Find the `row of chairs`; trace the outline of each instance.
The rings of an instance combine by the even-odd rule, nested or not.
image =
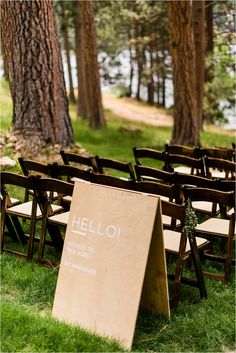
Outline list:
[[[173,144],[165,144],[165,148],[164,149],[166,153],[173,154],[184,155],[189,157],[196,158],[207,157],[214,158],[223,159],[231,161],[235,161],[235,147],[232,143],[232,148],[221,148],[215,147],[203,148],[196,146],[198,147],[191,147],[183,145]]]
[[[170,172],[176,171],[187,174],[194,174],[211,179],[214,178],[235,178],[235,162],[226,159],[209,157],[208,156],[197,158],[186,155],[175,154],[164,151],[163,152],[147,148],[138,148],[134,147],[133,152],[135,161],[135,165],[139,165],[150,166],[150,164],[155,167],[155,162],[158,166],[161,162],[163,170]],[[109,168],[120,172],[122,176],[135,181],[136,176],[135,171],[131,162],[125,163],[107,158],[102,158],[98,156],[92,156],[86,157],[71,153],[67,153],[62,149],[61,154],[64,164],[69,165],[75,165],[93,170],[96,174],[98,172],[103,174],[109,172]]]
[[[185,208],[182,204],[181,193],[190,188],[180,189],[178,183],[173,184],[172,178],[176,178],[178,174],[165,172],[161,170],[153,170],[158,174],[158,178],[154,180],[153,173],[151,176],[152,180],[135,182],[131,180],[126,180],[107,175],[92,172],[69,166],[61,166],[54,164],[46,166],[36,162],[19,159],[25,175],[25,189],[33,191],[34,196],[26,218],[30,219],[30,234],[28,244],[27,259],[32,258],[35,240],[39,242],[38,258],[39,262],[48,264],[48,260],[44,259],[44,247],[48,244],[53,245],[60,253],[63,242],[63,237],[60,230],[60,226],[66,226],[69,214],[62,205],[64,195],[71,196],[73,189],[72,179],[75,177],[85,181],[137,191],[155,194],[162,196],[163,217],[168,217],[171,222],[164,222],[164,234],[167,253],[177,254],[177,264],[174,279],[174,288],[172,300],[172,305],[177,307],[181,283],[193,284],[199,288],[201,297],[205,297],[206,293],[199,260],[197,249],[202,249],[209,246],[209,241],[204,238],[198,237],[195,245],[190,242],[182,230]],[[210,191],[198,187],[195,197],[190,194],[189,197],[196,201],[201,199],[207,201],[221,204],[221,213],[225,215],[226,207],[233,207],[234,191],[225,191],[233,189],[231,181],[208,180],[200,177],[184,175],[187,180],[187,185],[194,185],[193,179],[198,186],[211,187]],[[22,243],[26,240],[23,230],[19,225],[18,216],[23,214],[24,202],[13,207],[13,200],[8,198],[4,188],[7,183],[11,183],[11,178],[16,182],[14,178],[2,173],[3,215],[1,229],[1,249],[8,250],[4,244],[5,232],[5,226],[15,239],[19,238]],[[234,213],[225,220],[224,233],[216,232],[213,227],[204,231],[203,227],[194,231],[207,236],[215,236],[226,240],[227,249],[225,258],[217,258],[210,254],[210,258],[225,263],[225,271],[223,276],[217,276],[227,282],[229,278],[232,265],[232,248],[234,232]],[[182,276],[183,263],[190,256],[197,257],[193,259],[197,281],[189,281]],[[33,164],[37,165],[35,168],[37,173],[47,174],[54,178],[48,179],[34,179],[28,169],[33,168]],[[35,224],[40,218],[42,222],[40,237],[36,240],[35,233]],[[65,176],[70,183],[53,179]],[[55,191],[57,195],[57,203],[60,199],[59,205],[53,204]],[[46,239],[46,229],[50,236],[50,241]],[[174,200],[180,205],[168,202]],[[145,168],[137,165],[137,170]],[[224,191],[217,191],[220,187]],[[50,193],[45,194],[46,190]],[[208,254],[204,253],[204,257]],[[147,174],[147,167],[145,173]]]

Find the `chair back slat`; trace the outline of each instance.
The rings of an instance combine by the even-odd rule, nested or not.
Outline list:
[[[101,174],[109,174],[109,169],[115,170],[126,174],[127,175],[127,179],[134,180],[135,180],[135,175],[133,167],[131,163],[131,162],[126,163],[116,160],[108,158],[102,158],[97,155],[98,156],[95,156],[96,163],[98,168],[98,172]]]
[[[184,190],[183,191],[186,201],[189,197],[191,201],[207,201],[230,207],[234,207],[235,205],[234,201],[235,193],[234,191],[222,191],[204,188],[193,188],[186,187],[182,189]]]
[[[147,162],[145,161],[159,161],[163,162],[163,170],[167,170],[166,167],[166,152],[164,151],[160,151],[148,148],[141,148],[133,147],[133,153],[136,165],[147,165]],[[143,160],[144,158],[145,162]]]
[[[26,176],[29,176],[36,173],[39,174],[39,173],[45,175],[49,176],[50,174],[49,166],[36,161],[25,159],[21,157],[18,158],[23,174]]]
[[[96,172],[98,171],[97,169],[96,162],[94,156],[83,156],[78,154],[66,152],[63,149],[62,151],[61,149],[60,154],[65,165],[70,165],[71,163],[75,163],[79,165],[77,166],[83,168],[84,166],[89,167]],[[88,169],[87,167],[86,169]]]
[[[59,165],[56,163],[54,163],[49,165],[50,173],[53,178],[57,179],[61,179],[62,177],[66,177],[68,182],[72,182],[71,179],[74,178],[83,179],[81,180],[89,181],[89,182],[93,180],[93,176],[92,172],[88,170],[84,170],[73,166],[67,165]]]
[[[184,145],[172,144],[165,144],[165,151],[169,154],[174,154],[186,156],[193,158],[199,158],[199,148],[197,147],[189,147]]]
[[[173,172],[174,170],[174,165],[182,165],[191,168],[191,174],[196,174],[203,177],[205,176],[204,162],[203,162],[202,158],[194,158],[186,156],[184,156],[176,154],[167,154],[166,158],[167,162],[167,167],[169,172]]]
[[[173,184],[174,182],[174,174],[166,171],[155,168],[138,165],[135,165],[134,168],[135,168],[136,176],[138,181],[145,180],[149,180],[156,179],[157,181],[161,181],[165,183]]]

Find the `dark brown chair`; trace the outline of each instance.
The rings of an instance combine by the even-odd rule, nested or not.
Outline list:
[[[46,259],[44,257],[44,251],[45,245],[52,245],[60,255],[63,247],[63,236],[61,232],[61,227],[66,228],[68,221],[69,211],[63,211],[57,214],[53,213],[53,205],[51,200],[48,196],[48,192],[56,192],[60,197],[65,194],[71,196],[72,196],[74,184],[66,182],[57,179],[51,178],[43,178],[37,180],[37,187],[35,191],[36,193],[37,202],[39,205],[42,212],[42,224],[40,238],[39,242],[38,257],[38,262],[50,266],[55,266],[52,260]],[[49,234],[52,242],[46,241],[47,230]]]
[[[35,194],[34,193],[32,201],[24,202],[13,205],[9,204],[10,199],[9,190],[12,186],[16,187],[18,191],[24,191],[29,188],[35,192],[35,182],[33,178],[24,176],[15,173],[5,172],[1,172],[1,184],[2,206],[1,229],[1,250],[31,259],[33,257],[34,243],[37,239],[35,233],[36,222],[42,219],[42,214],[36,200]],[[16,247],[12,244],[6,245],[6,235],[5,228],[7,227],[10,233],[12,230],[14,235],[14,240],[18,240],[19,245],[27,244],[26,250],[23,246],[21,251],[16,249]],[[24,230],[26,226],[22,227],[22,223],[19,221],[23,219],[29,220],[29,232],[27,235]],[[53,207],[53,212],[59,212],[62,208],[55,204]]]
[[[231,191],[227,192],[216,190],[201,188],[185,188],[183,190],[186,200],[188,197],[192,201],[207,201],[216,203],[220,205],[220,212],[221,218],[215,218],[217,217],[210,218],[203,222],[197,225],[194,232],[196,236],[203,236],[208,238],[212,244],[216,243],[216,238],[224,241],[225,246],[223,250],[223,255],[219,255],[213,250],[213,246],[211,246],[211,251],[204,252],[204,257],[209,260],[222,263],[224,264],[224,275],[210,272],[205,272],[205,274],[224,281],[226,283],[230,280],[230,276],[232,265],[235,260],[233,260],[233,240],[235,237],[235,192]],[[227,208],[233,208],[234,212],[229,216],[227,214]]]
[[[26,159],[22,157],[19,157],[18,160],[20,164],[22,171],[25,176],[38,175],[46,177],[49,177],[50,175],[50,170],[48,165],[35,161]],[[29,195],[33,195],[33,191],[29,189],[26,189],[25,194],[25,201],[26,203],[29,199]],[[56,200],[57,196],[57,195],[51,195],[49,196]]]
[[[63,150],[61,150],[60,153],[63,161],[65,165],[69,165],[77,167],[81,169],[89,170],[93,170],[94,172],[98,172],[98,167],[97,167],[95,158],[92,155],[87,157],[88,156],[83,156],[78,154],[66,152]]]
[[[90,182],[92,182],[94,177],[92,171],[88,170],[84,170],[73,166],[67,165],[59,165],[56,163],[52,163],[54,164],[49,164],[49,168],[51,176],[52,176],[56,179],[63,180],[68,182],[73,183],[77,181]],[[69,195],[63,194],[65,195],[60,195],[62,204],[64,203],[62,202],[70,203],[72,198],[71,199],[71,195]]]
[[[206,174],[207,178],[212,179],[220,178],[225,179],[234,179],[235,181],[236,169],[236,163],[235,163],[231,161],[217,158],[205,157],[204,163],[205,161]]]
[[[215,189],[219,188],[219,183],[216,183],[216,181],[201,177],[200,176],[184,174],[179,173],[175,173],[175,178],[174,182],[178,184],[180,188],[187,187],[185,186],[192,187],[200,187],[204,188]],[[206,201],[193,201],[192,204],[193,209],[197,212],[201,214],[204,214],[209,216],[212,217],[216,216],[217,213],[219,213],[219,206],[218,206],[214,203]]]
[[[145,193],[158,195],[160,197],[161,201],[173,201],[177,203],[181,204],[182,202],[180,194],[180,190],[178,186],[176,185],[171,185],[149,181],[139,181],[141,182],[137,182],[133,185],[133,189],[140,192]],[[177,220],[166,215],[162,215],[162,222],[164,227],[167,228],[175,229],[176,227],[180,225],[180,224]]]
[[[135,180],[135,175],[133,167],[131,163],[130,162],[126,163],[112,159],[108,158],[102,158],[98,156],[95,157],[97,168],[98,166],[98,173],[103,174],[108,174],[112,175],[112,171],[114,173],[115,170],[116,175],[113,176],[119,176],[125,178],[129,180]]]
[[[193,158],[191,157],[174,154],[168,154],[167,153],[166,158],[167,171],[172,172],[176,172],[188,174],[194,174],[200,176],[205,177],[205,172],[203,159],[201,158]]]
[[[173,256],[176,256],[176,267],[174,273],[168,273],[168,278],[174,281],[172,294],[171,305],[172,308],[176,308],[179,302],[181,286],[183,284],[187,284],[199,288],[200,296],[202,298],[207,298],[207,293],[202,272],[200,259],[199,256],[199,251],[207,247],[209,243],[206,239],[195,237],[193,233],[189,238],[184,230],[184,222],[186,217],[185,206],[173,203],[162,201],[162,214],[172,218],[177,219],[181,222],[181,226],[178,230],[164,229],[163,233],[164,237],[164,244],[166,253]],[[190,258],[193,261],[196,279],[183,277],[184,262]]]
[[[168,171],[167,169],[166,162],[166,152],[164,151],[160,151],[148,148],[141,148],[133,147],[133,153],[135,161],[135,164],[140,165],[150,166],[156,168],[160,168],[161,165],[163,170]]]

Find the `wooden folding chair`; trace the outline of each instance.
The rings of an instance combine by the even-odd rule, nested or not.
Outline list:
[[[56,179],[50,178],[43,178],[38,180],[37,184],[36,195],[37,201],[42,211],[42,224],[40,238],[39,242],[38,257],[38,262],[50,266],[56,265],[52,261],[44,258],[44,252],[45,244],[49,245],[53,245],[57,252],[60,253],[63,247],[63,237],[60,228],[62,226],[66,228],[68,221],[69,211],[56,214],[53,213],[53,208],[54,206],[48,196],[47,192],[56,192],[59,196],[64,194],[72,196],[73,190],[73,184]],[[51,243],[46,240],[47,230],[49,234],[51,239]]]
[[[135,175],[133,167],[131,163],[131,162],[126,163],[112,159],[108,158],[102,158],[97,155],[96,157],[95,155],[96,164],[98,168],[98,173],[103,174],[107,174],[112,175],[112,173],[114,174],[114,170],[116,175],[112,176],[117,176],[130,180],[136,180]]]
[[[87,157],[88,156],[83,156],[78,154],[66,152],[63,149],[62,151],[61,149],[60,154],[65,165],[69,165],[74,166],[78,168],[87,170],[91,170],[95,172],[98,172],[98,167],[97,167],[95,158],[92,155]]]
[[[140,192],[145,193],[158,195],[160,197],[161,201],[174,201],[177,203],[181,204],[182,203],[179,186],[175,185],[169,185],[155,182],[151,181],[139,181],[141,182],[137,182],[133,185],[133,189]],[[167,228],[174,229],[181,224],[180,223],[179,221],[166,215],[162,215],[162,222],[164,227]]]
[[[32,259],[34,250],[34,242],[40,240],[35,236],[36,224],[37,220],[42,220],[42,213],[36,199],[35,192],[36,187],[37,183],[33,176],[29,177],[23,176],[15,173],[5,172],[1,172],[1,192],[3,199],[2,213],[1,224],[1,250],[13,253],[17,255],[25,257],[28,259]],[[29,188],[33,191],[33,197],[32,201],[23,202],[14,206],[9,206],[9,186],[15,186],[18,190],[22,189],[24,191]],[[26,252],[16,250],[8,248],[5,244],[5,227],[9,225],[9,220],[14,228],[15,233],[21,245],[28,243],[27,246]],[[29,233],[25,234],[24,228],[27,226],[25,224],[23,227],[20,221],[21,219],[25,219],[29,221]],[[52,212],[55,213],[62,211],[62,207],[58,205],[52,205]]]
[[[223,179],[234,179],[235,181],[236,169],[236,163],[235,163],[231,161],[217,158],[205,157],[204,161],[206,170],[206,174],[207,178],[212,179],[220,178]]]
[[[209,242],[203,238],[196,238],[193,233],[190,238],[186,234],[184,228],[184,224],[186,213],[186,207],[183,205],[178,205],[170,202],[162,201],[162,214],[177,219],[181,222],[181,226],[180,231],[164,229],[163,233],[164,237],[164,244],[166,253],[177,256],[175,273],[168,273],[168,278],[174,281],[172,294],[171,305],[172,309],[178,306],[180,295],[180,291],[182,283],[199,288],[200,296],[202,298],[207,298],[207,293],[202,272],[199,251],[208,246]],[[183,277],[184,262],[190,257],[193,261],[196,278],[196,280],[189,278]]]
[[[185,186],[194,187],[199,187],[212,189],[216,189],[219,187],[219,183],[216,184],[216,181],[201,177],[200,176],[184,174],[180,173],[175,173],[175,178],[174,182],[178,184],[180,188],[187,187]],[[206,201],[193,201],[192,204],[193,209],[197,212],[212,217],[216,216],[217,213],[219,213],[219,206],[218,206],[214,203]]]
[[[140,165],[150,166],[153,167],[160,168],[160,165],[162,165],[162,169],[166,171],[168,171],[166,164],[166,152],[164,151],[160,151],[148,148],[141,148],[133,147],[133,153],[135,161],[135,164]]]
[[[230,275],[233,263],[235,263],[235,259],[233,259],[233,241],[235,238],[235,192],[231,191],[227,192],[216,190],[201,188],[186,188],[183,190],[185,198],[189,198],[193,201],[207,201],[214,202],[220,205],[220,212],[221,218],[212,217],[197,225],[194,232],[196,236],[202,236],[207,237],[213,245],[218,238],[225,243],[223,254],[219,255],[214,251],[212,245],[210,251],[204,252],[204,258],[212,261],[219,262],[224,264],[224,275],[210,272],[204,272],[204,274],[211,276],[216,279],[223,280],[226,284],[230,279]],[[227,208],[233,208],[234,212],[229,216],[227,216]],[[222,245],[221,250],[222,252]]]
[[[170,172],[177,172],[181,173],[192,174],[200,176],[205,177],[205,172],[203,159],[201,158],[194,158],[186,156],[184,156],[176,154],[166,154],[166,161],[167,171]]]
[[[90,170],[84,170],[77,167],[72,166],[68,165],[59,165],[56,163],[52,163],[54,164],[49,164],[49,167],[51,175],[56,179],[62,180],[66,181],[70,183],[73,183],[77,181],[90,182],[92,182],[94,177],[92,171]],[[71,195],[69,195],[63,194],[65,195],[60,195],[60,199],[59,201],[63,206],[63,207],[67,208],[65,204],[65,203],[70,204],[70,203],[72,199]]]
[[[21,167],[22,171],[25,176],[38,175],[42,176],[47,177],[51,176],[49,166],[36,161],[26,159],[22,157],[19,157],[18,160]],[[26,189],[25,194],[25,201],[26,203],[29,199],[29,195],[33,195],[33,191],[29,189]],[[54,199],[58,198],[57,197],[57,195],[49,195]]]

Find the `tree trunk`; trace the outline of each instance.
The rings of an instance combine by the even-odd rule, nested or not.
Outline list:
[[[89,123],[90,127],[95,128],[100,128],[106,125],[103,108],[102,101],[98,63],[97,56],[96,33],[93,18],[93,12],[91,0],[86,1],[80,1],[81,18],[83,30],[84,46],[86,73],[86,77],[87,89],[89,100]]]
[[[74,104],[75,104],[74,86],[73,83],[72,72],[70,56],[70,49],[68,33],[67,27],[68,26],[63,23],[61,27],[63,28],[61,28],[63,35],[63,39],[65,52],[66,54],[67,64],[69,83],[69,101]],[[64,13],[64,1],[61,1],[60,4],[61,4],[62,18],[65,14]]]
[[[206,38],[206,51],[205,55],[207,56],[212,53],[213,53],[214,42],[213,31],[213,11],[214,1],[212,0],[206,0],[205,3],[205,7],[206,27],[206,34],[205,32]],[[213,77],[212,73],[213,71],[213,66],[212,64],[207,68],[205,70],[205,83],[210,82],[212,81]],[[213,117],[211,113],[209,111],[208,113],[204,112],[203,117],[203,123],[206,119],[206,121],[212,121]],[[212,99],[211,95],[209,94],[207,98],[207,99],[211,101]]]
[[[193,37],[192,12],[190,1],[178,1],[170,0],[168,3],[169,25],[171,50],[173,73],[174,95],[174,124],[171,143],[190,145],[199,145],[199,128],[197,118],[196,87],[195,68],[195,57]]]
[[[143,50],[141,42],[140,44],[141,38],[140,40],[142,33],[142,25],[136,24],[136,59],[138,71],[138,79],[137,84],[136,97],[135,97],[139,102],[141,99],[141,94],[140,94],[143,71]]]
[[[162,63],[161,67],[162,79],[162,106],[165,107],[166,103],[166,73],[165,56],[165,51],[163,48],[162,53]]]
[[[30,150],[35,154],[39,153],[42,147],[49,142],[59,144],[65,147],[73,143],[73,135],[71,123],[68,111],[68,103],[65,86],[60,49],[57,34],[55,17],[54,13],[53,2],[49,0],[21,1],[10,1],[6,0],[1,2],[1,36],[4,60],[6,65],[13,102],[13,130],[19,133],[23,138],[26,148]]]
[[[78,89],[78,106],[77,115],[81,117],[82,118],[89,120],[89,105],[88,98],[89,100],[86,81],[86,72],[84,46],[83,29],[82,31],[81,15],[76,15],[74,20],[75,34],[75,41],[76,59],[77,67]],[[79,1],[74,3],[74,5],[79,6]]]
[[[129,42],[129,51],[130,63],[130,67],[129,84],[129,88],[128,97],[131,97],[132,95],[133,78],[134,76],[134,60],[132,52],[132,46]],[[131,27],[129,34],[129,40],[130,42],[133,36],[132,35],[132,29]]]
[[[204,85],[205,63],[205,0],[194,0],[193,3],[193,25],[194,33],[195,53],[195,57],[196,79],[196,88],[197,110],[199,129],[203,128],[202,127],[203,115],[203,103]]]
[[[154,48],[153,47],[153,43],[151,43],[150,46],[150,52],[149,50],[150,56],[150,79],[148,83],[148,103],[152,105],[154,104],[154,79],[153,75],[154,67],[153,69],[154,64],[153,55]]]

